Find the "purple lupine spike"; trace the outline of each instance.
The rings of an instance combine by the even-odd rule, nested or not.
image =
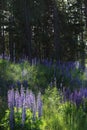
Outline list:
[[[76,100],[76,104],[78,108],[81,104],[82,102],[82,97],[80,92],[78,92]]]
[[[8,91],[8,105],[10,109],[10,124],[11,130],[13,130],[15,124],[14,115],[14,105],[16,108],[21,107],[22,109],[22,125],[24,125],[26,117],[26,108],[30,108],[33,114],[33,118],[35,121],[36,116],[36,112],[38,112],[38,117],[41,117],[42,113],[42,105],[41,94],[39,91],[37,98],[37,99],[36,101],[35,96],[32,91],[30,91],[27,89],[24,93],[24,88],[23,90],[22,86],[19,94],[18,88],[15,92],[14,89]]]
[[[15,103],[15,93],[13,87],[11,91],[10,89],[8,92],[8,107],[10,108],[12,104],[14,107]]]
[[[26,100],[26,104],[27,108],[30,108],[31,107],[30,100],[30,93],[27,87],[25,98]]]
[[[18,109],[19,105],[19,101],[20,95],[18,89],[15,91],[15,105]]]
[[[15,101],[16,105],[15,103],[16,107],[20,107],[19,108],[23,106],[23,100],[25,99],[25,95],[23,87],[21,87],[20,94],[18,90],[15,91]]]
[[[66,100],[64,101],[69,100],[70,94],[70,89],[65,87],[66,88],[63,88],[64,100]]]
[[[71,93],[70,98],[69,98],[71,102],[74,102],[74,93]]]
[[[76,90],[73,92],[74,96],[73,101],[76,102],[77,94],[78,96],[77,90]]]
[[[84,97],[87,98],[87,88],[85,88],[84,91]]]
[[[19,94],[18,106],[20,109],[23,105],[23,100],[22,100],[20,95]]]
[[[38,117],[41,117],[42,115],[42,102],[41,97],[41,93],[39,91],[37,98],[37,107]]]
[[[32,105],[34,101],[34,95],[31,90],[30,92],[27,88],[26,93],[26,98],[25,96],[26,100],[26,103],[28,108],[32,109]]]
[[[12,98],[13,106],[15,105],[15,93],[14,89],[12,89],[11,94],[12,94]]]
[[[31,90],[29,95],[30,101],[30,108],[33,112],[33,105],[35,97],[35,96],[32,92]]]
[[[82,95],[83,98],[85,98],[85,88],[81,88],[80,91]]]
[[[33,118],[35,121],[36,113],[36,106],[35,95],[33,98],[33,109],[32,107],[33,113]]]
[[[12,100],[10,96],[10,91],[9,89],[7,96],[8,94],[8,106],[10,109],[11,103],[12,101],[10,100]]]
[[[80,91],[75,90],[73,94],[73,103],[74,101],[76,105],[79,109],[79,107],[82,103],[83,101],[82,95]]]
[[[21,86],[20,95],[21,102],[23,105],[23,101],[25,97],[25,94],[23,86]]]

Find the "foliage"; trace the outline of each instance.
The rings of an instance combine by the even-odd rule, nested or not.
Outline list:
[[[17,111],[16,109],[16,107],[14,111],[15,119],[15,124],[14,129],[17,130],[22,130],[20,129],[29,130],[35,130],[33,129],[37,130],[41,130],[41,128],[42,122],[40,118],[38,118],[38,115],[35,120],[33,120],[33,116],[31,111],[28,109],[26,111],[26,120],[24,124],[25,125],[22,125],[21,120],[22,120],[21,117],[22,113],[22,109],[20,107]],[[5,129],[10,130],[9,118],[10,112],[9,110],[6,110],[5,115],[2,119],[0,123],[0,129]]]
[[[4,100],[1,96],[0,99],[0,122],[1,120],[5,114],[5,111],[7,107],[7,103],[5,102],[5,98]]]
[[[30,130],[34,130],[32,129],[39,130],[49,130],[47,129],[54,130],[78,130],[76,129],[83,130],[83,129],[86,130],[87,128],[87,115],[86,117],[87,111],[87,90],[85,87],[83,90],[79,91],[75,90],[73,93],[75,93],[77,96],[74,95],[74,100],[66,98],[66,100],[65,101],[64,94],[61,90],[59,90],[55,87],[52,88],[48,87],[49,88],[45,90],[45,94],[42,95],[43,107],[43,111],[41,116],[39,117],[38,113],[37,112],[35,118],[32,109],[27,108],[27,103],[27,101],[25,105],[26,107],[24,107],[24,105],[18,107],[15,105],[13,109],[12,104],[14,104],[14,100],[17,103],[19,97],[22,98],[24,89],[22,87],[22,91],[21,89],[20,94],[17,95],[16,91],[10,90],[9,91],[9,99],[8,101],[10,104],[9,108],[11,109],[6,110],[5,115],[2,116],[0,123],[0,129],[10,129],[12,122],[14,125],[15,130],[21,130],[19,129]],[[80,102],[79,106],[78,107],[77,100],[79,101],[79,96],[82,96],[83,98],[83,102]],[[15,92],[16,96],[15,94],[15,100],[13,99],[14,95]],[[25,92],[24,94],[29,94]],[[28,101],[30,99],[27,97]],[[25,101],[26,101],[24,97],[23,99]],[[10,115],[15,115],[13,116]],[[8,120],[11,119],[10,121]],[[72,95],[72,93],[70,94]],[[28,96],[30,95],[26,95]],[[83,96],[84,94],[84,98]],[[16,100],[17,98],[17,102]],[[26,112],[25,110],[26,108]]]
[[[83,74],[82,69],[81,67],[76,68],[76,66],[75,62],[70,62],[66,63],[62,62],[57,64],[58,63],[51,63],[51,61],[46,60],[41,64],[37,63],[36,65],[34,64],[30,65],[29,62],[26,61],[19,64],[20,63],[12,63],[8,61],[4,60],[0,60],[0,87],[4,86],[3,87],[3,91],[6,92],[6,91],[9,87],[10,86],[19,87],[20,89],[22,83],[24,85],[22,86],[28,87],[34,91],[37,92],[39,90],[44,93],[45,88],[47,88],[50,83],[50,86],[57,86],[58,88],[61,87],[66,86],[73,90],[75,87],[78,88],[82,86]]]
[[[42,117],[41,119],[42,111],[42,106],[41,95],[39,92],[38,94],[35,98],[35,96],[32,91],[26,90],[25,91],[23,87],[22,86],[20,92],[17,90],[12,89],[8,91],[8,108],[9,106],[8,110],[6,110],[5,114],[1,119],[0,124],[0,128],[3,129],[9,129],[7,130],[12,129],[20,130],[22,129],[26,130],[27,129],[31,130],[35,129],[36,130],[40,130],[42,123]]]
[[[79,129],[80,130],[84,130],[82,129],[86,130],[87,128],[86,123],[87,125],[87,119],[85,111],[84,111],[82,106],[79,107],[79,110],[75,104],[68,101],[65,102],[61,99],[63,99],[62,94],[61,96],[60,91],[58,92],[59,91],[55,88],[52,89],[48,89],[43,97],[43,114],[44,122],[46,123],[45,126],[45,130],[51,129],[52,130],[75,130]]]

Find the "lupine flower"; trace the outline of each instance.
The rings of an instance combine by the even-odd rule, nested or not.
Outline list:
[[[27,87],[25,98],[27,107],[30,108],[31,107],[30,96],[29,97],[30,93],[28,89]]]
[[[42,115],[42,102],[41,97],[41,93],[39,91],[37,98],[37,107],[38,117],[41,117]]]
[[[70,96],[70,89],[65,87],[63,89],[64,101],[69,100]]]
[[[17,89],[15,92],[15,105],[17,108],[21,105],[19,105],[19,99],[20,101],[19,97],[20,99],[19,91]]]
[[[21,101],[23,105],[23,101],[25,97],[25,94],[23,86],[21,86],[20,95]]]
[[[24,101],[22,109],[22,125],[24,125],[26,117],[26,110],[25,105],[25,101]]]
[[[79,108],[80,105],[83,104],[83,99],[87,98],[86,96],[87,92],[85,88],[83,89],[78,90],[80,91],[75,90],[74,92],[70,93],[69,90],[64,91],[66,90],[64,90],[63,95],[64,93],[64,98],[67,102],[67,99],[72,102],[75,103],[78,108]],[[67,93],[68,91],[68,95]]]
[[[10,90],[8,92],[8,107],[11,108],[9,107],[14,106],[15,102],[15,96],[14,89]]]
[[[75,95],[75,99],[74,99],[77,107],[79,107],[81,105],[82,101],[82,97],[80,91],[74,94],[77,94]]]
[[[33,120],[35,120],[36,114],[36,106],[35,95],[34,97],[32,110],[33,112]]]
[[[38,117],[41,117],[42,113],[42,104],[41,97],[41,93],[38,94],[37,98],[36,100],[35,96],[32,91],[30,91],[29,92],[28,87],[26,91],[24,90],[23,85],[20,90],[20,94],[18,90],[18,89],[14,91],[14,89],[9,90],[8,93],[8,105],[10,109],[10,124],[11,130],[13,129],[15,123],[14,120],[14,107],[16,107],[18,111],[18,108],[21,108],[22,110],[22,116],[21,114],[22,118],[22,124],[23,126],[26,119],[26,109],[30,109],[33,114],[33,118],[35,121],[36,116],[36,112],[38,112]]]

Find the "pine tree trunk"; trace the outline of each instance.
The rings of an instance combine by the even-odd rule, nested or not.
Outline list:
[[[55,0],[54,2],[54,42],[55,50],[55,54],[56,60],[60,60],[61,58],[61,54],[60,41],[60,27],[59,22],[58,11],[57,6]]]
[[[87,0],[84,0],[85,10],[86,22],[86,29],[87,27]]]
[[[25,0],[24,4],[25,16],[25,33],[26,43],[26,47],[28,48],[26,48],[28,59],[30,62],[30,64],[32,59],[31,54],[32,53],[31,46],[32,32],[32,31],[30,23],[30,10],[28,5],[27,4],[27,0]]]
[[[14,61],[13,48],[13,38],[12,25],[12,16],[10,16],[9,21],[9,44],[10,56],[10,61],[13,62]]]

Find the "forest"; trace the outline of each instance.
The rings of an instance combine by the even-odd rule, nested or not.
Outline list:
[[[40,59],[38,60],[47,59],[67,61],[82,59],[84,59],[85,55],[87,37],[86,32],[87,34],[87,5],[86,0],[0,0],[0,53],[3,59],[8,56],[11,62],[12,61],[18,62],[22,58],[26,59],[26,58],[30,61],[34,58]]]
[[[87,130],[87,57],[87,1],[85,0],[0,0],[0,130]]]

